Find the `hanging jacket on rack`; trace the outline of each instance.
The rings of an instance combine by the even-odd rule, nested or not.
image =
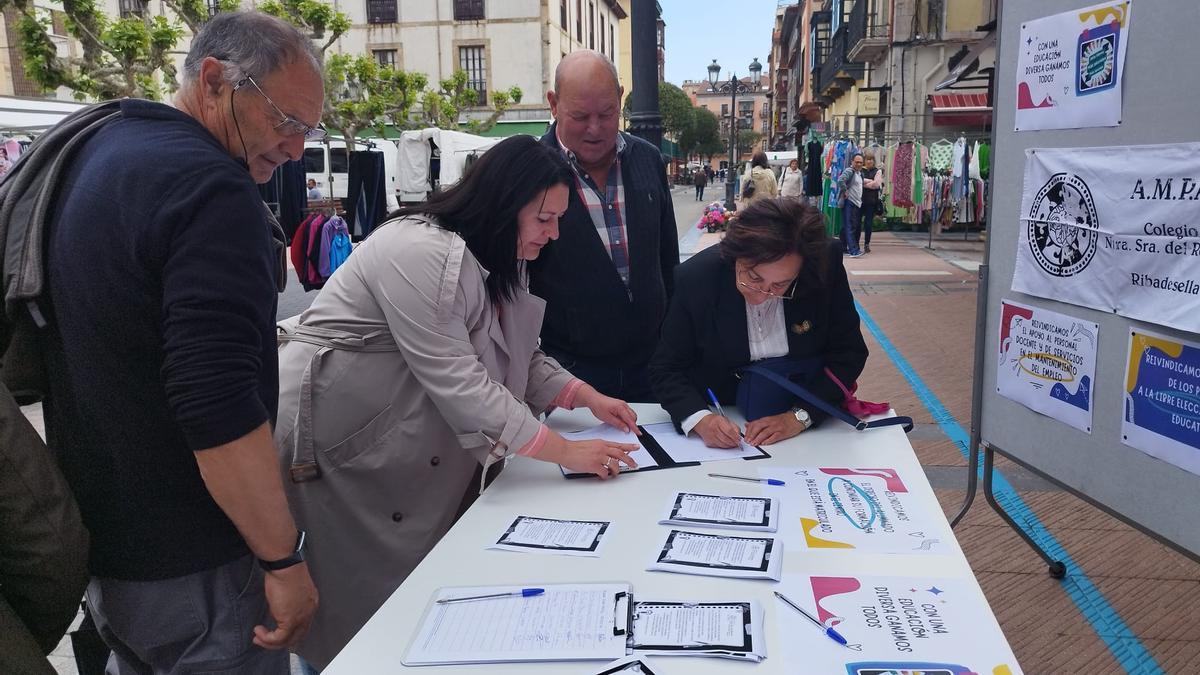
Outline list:
[[[813,197],[822,195],[822,187],[823,165],[822,156],[824,148],[821,142],[814,139],[806,145],[807,161],[804,185],[804,194]]]

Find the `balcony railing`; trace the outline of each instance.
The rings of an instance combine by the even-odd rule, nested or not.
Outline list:
[[[848,89],[851,82],[860,78],[864,72],[864,64],[851,62],[847,57],[848,51],[847,26],[843,23],[834,34],[830,40],[830,46],[827,58],[821,65],[817,93],[828,98],[835,99]]]
[[[881,16],[878,10],[881,4],[880,0],[857,0],[850,13],[846,26],[848,31],[847,38],[848,49],[847,54],[849,60],[860,62],[872,62],[888,53],[889,27],[885,17]]]

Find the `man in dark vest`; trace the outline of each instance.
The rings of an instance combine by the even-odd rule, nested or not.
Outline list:
[[[580,50],[565,56],[556,69],[554,89],[547,96],[555,122],[541,142],[562,151],[575,172],[567,214],[560,219],[560,234],[530,266],[531,292],[547,301],[541,347],[574,374],[604,394],[630,401],[654,401],[644,369],[656,346],[661,323],[673,285],[673,271],[679,260],[678,237],[671,195],[659,149],[618,129],[623,91],[612,63],[596,51]]]

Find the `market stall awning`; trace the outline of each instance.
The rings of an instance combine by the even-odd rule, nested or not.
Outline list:
[[[982,93],[962,93],[930,94],[929,99],[933,124],[941,126],[985,126],[991,123],[992,108],[988,103],[988,94]]]
[[[70,114],[86,106],[86,103],[38,98],[0,96],[0,132],[7,134],[28,134],[35,135],[46,130]]]

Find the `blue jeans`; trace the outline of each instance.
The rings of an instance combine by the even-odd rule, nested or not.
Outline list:
[[[843,208],[843,220],[840,238],[845,252],[851,255],[856,255],[859,253],[858,242],[858,230],[861,223],[861,211],[860,207],[847,200]]]
[[[289,675],[289,658],[287,650],[268,651],[252,644],[252,628],[259,623],[273,628],[264,588],[264,573],[251,554],[221,566],[181,577],[150,581],[130,581],[93,577],[88,587],[87,598],[99,633],[112,650],[106,672],[112,675],[138,675],[186,672],[237,673],[251,675]]]

